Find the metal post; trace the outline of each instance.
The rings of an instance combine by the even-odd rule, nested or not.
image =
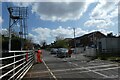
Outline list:
[[[74,49],[76,55],[76,45],[75,34],[75,28],[73,28],[74,32],[74,41],[75,51]]]
[[[11,19],[9,17],[9,52],[11,49]]]
[[[93,33],[93,45],[95,45],[95,40],[94,37],[95,39],[94,35],[94,31]]]
[[[120,44],[119,46],[120,42],[120,14],[119,16],[120,12],[119,9],[120,11],[120,5],[119,5],[118,6],[118,54],[120,51]],[[120,69],[118,67],[118,79],[120,79]],[[117,4],[120,4],[120,1],[119,3]],[[120,56],[120,54],[117,55]],[[120,64],[117,65],[120,66]]]
[[[23,48],[23,40],[22,42],[23,35],[22,24],[22,18],[20,21],[21,26],[20,24],[20,32],[21,44],[21,51]]]
[[[13,69],[13,76],[15,73],[15,51],[14,53],[14,63],[13,67],[14,71]],[[12,79],[15,80],[15,77]]]
[[[120,11],[119,10],[120,6],[118,6],[118,36],[120,36],[120,20],[119,22],[120,19],[120,15],[119,17]],[[120,2],[119,3],[120,5]]]

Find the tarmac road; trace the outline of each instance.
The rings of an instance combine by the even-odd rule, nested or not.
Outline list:
[[[35,63],[32,67],[24,77],[23,80],[27,80],[31,79],[38,80],[45,80],[43,79],[52,80],[62,80],[66,79],[73,80],[79,79],[77,80],[120,80],[119,75],[120,77],[120,71],[119,73],[120,68],[119,64],[114,62],[98,60],[94,60],[90,61],[91,60],[87,58],[80,54],[73,54],[71,58],[58,58],[54,55],[52,55],[47,51],[43,51],[43,63],[36,64]]]

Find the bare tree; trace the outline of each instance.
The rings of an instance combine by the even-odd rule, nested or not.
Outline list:
[[[56,41],[61,40],[65,39],[64,38],[64,35],[60,34],[57,36],[56,37]]]
[[[46,47],[47,43],[45,40],[41,40],[40,43],[41,47],[44,48]]]
[[[29,38],[25,41],[24,46],[25,49],[33,49],[33,38],[31,37],[27,37]]]

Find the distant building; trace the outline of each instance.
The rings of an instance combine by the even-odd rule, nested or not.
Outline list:
[[[98,43],[97,47],[100,53],[116,53],[120,52],[120,37],[104,37],[106,38],[102,38],[97,41],[97,45]]]
[[[78,37],[76,37],[75,40],[73,38],[70,42],[70,45],[74,47],[76,43],[76,47],[83,47],[88,46],[92,47],[97,45],[97,39],[100,39],[105,37],[107,36],[102,33],[98,31],[96,31],[88,34],[86,34],[85,35]],[[75,41],[75,42],[74,43],[74,41]]]

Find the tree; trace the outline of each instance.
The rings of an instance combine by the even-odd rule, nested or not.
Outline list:
[[[108,33],[107,36],[109,37],[113,37],[113,33]]]
[[[20,38],[18,33],[14,30],[12,30],[11,33],[11,38],[12,36],[11,43],[11,50],[20,50],[22,45],[23,50],[24,49],[32,49],[33,47],[33,41],[32,37],[28,37],[28,39]],[[9,39],[8,35],[8,31],[9,30],[5,29],[2,34],[2,49],[4,50],[8,50]]]
[[[69,44],[68,46],[68,41],[65,40],[63,35],[59,34],[61,35],[59,35],[56,37],[56,41],[54,43],[54,47],[61,48],[59,47],[64,48],[68,48]]]
[[[32,37],[28,37],[28,39],[24,39],[24,49],[33,49],[34,45],[33,44],[33,38]]]
[[[43,41],[40,41],[41,48],[44,48],[42,49],[46,48],[47,42],[45,40],[41,40]]]
[[[40,45],[36,43],[33,44],[35,49],[41,48],[40,47]]]
[[[57,37],[56,35],[56,41],[61,40],[65,39],[63,38],[65,37],[61,34],[60,33]]]
[[[55,47],[60,48],[68,48],[69,45],[67,44],[69,43],[64,40],[58,40],[57,42],[56,40]]]

